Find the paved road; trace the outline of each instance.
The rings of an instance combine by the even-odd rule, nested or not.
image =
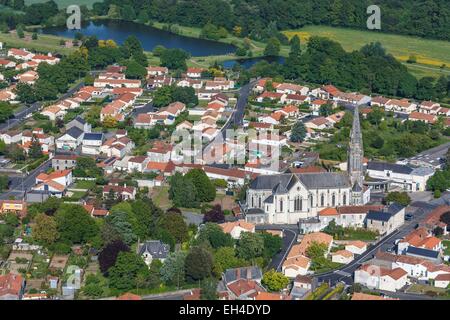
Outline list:
[[[443,166],[445,162],[444,163],[445,156],[450,147],[450,142],[444,144],[428,150],[422,152],[406,160],[411,163],[414,164],[418,162],[425,162],[430,164],[434,166]]]
[[[293,244],[295,244],[298,236],[298,227],[295,225],[288,225],[284,226],[280,225],[257,225],[255,230],[276,230],[283,231],[283,243],[282,250],[272,258],[268,268],[270,269],[274,269],[279,272],[281,272],[283,262],[288,254]]]
[[[45,172],[51,167],[51,160],[48,160],[39,167],[34,170],[25,177],[23,177],[23,186],[21,177],[10,177],[11,183],[9,191],[4,193],[0,194],[0,199],[3,200],[9,199],[10,197],[14,197],[17,199],[21,199],[24,195],[24,191],[29,191],[35,184],[36,178],[40,173]]]
[[[36,112],[42,107],[42,103],[41,102],[37,102],[26,108],[25,108],[18,112],[13,115],[15,116],[4,123],[0,124],[0,131],[7,130],[8,130],[15,127],[19,125],[25,120],[27,116],[32,114]],[[71,96],[83,86],[84,86],[84,83],[81,83],[71,89],[60,97],[59,100],[63,100],[68,98]]]

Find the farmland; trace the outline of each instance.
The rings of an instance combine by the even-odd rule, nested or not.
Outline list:
[[[98,0],[54,0],[60,9],[65,8],[70,5],[85,5],[89,8],[92,8],[93,3],[97,2],[101,2]],[[28,5],[36,3],[42,3],[47,1],[49,0],[25,0],[25,4]]]
[[[388,34],[372,31],[363,31],[350,29],[329,27],[325,26],[308,26],[301,29],[284,31],[284,34],[290,38],[297,34],[305,44],[311,36],[320,36],[329,38],[340,43],[346,51],[350,51],[357,50],[366,44],[372,42],[380,42],[386,49],[390,53],[397,59],[405,63],[412,54],[417,58],[417,64],[406,64],[412,73],[419,77],[428,76],[439,76],[442,74],[450,75],[450,42],[435,40],[429,40],[417,37]],[[446,65],[445,69],[441,70],[441,65]]]

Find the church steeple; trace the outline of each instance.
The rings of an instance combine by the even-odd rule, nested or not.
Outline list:
[[[348,165],[347,167],[349,176],[352,186],[352,192],[354,195],[353,204],[362,204],[362,190],[364,177],[363,166],[363,142],[359,116],[359,111],[358,107],[355,107],[354,111],[352,128],[350,136],[350,142],[348,152]]]

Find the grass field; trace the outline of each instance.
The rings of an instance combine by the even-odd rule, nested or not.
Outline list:
[[[290,38],[297,34],[304,44],[312,36],[321,36],[329,38],[338,42],[348,51],[357,50],[366,44],[372,42],[380,42],[386,49],[390,53],[399,60],[404,62],[408,59],[410,55],[415,55],[417,59],[417,65],[407,65],[411,72],[420,76],[431,75],[450,74],[450,42],[435,40],[429,40],[416,37],[381,33],[379,32],[354,30],[352,29],[338,28],[323,26],[308,26],[301,29],[284,31],[285,35]],[[440,68],[444,64],[448,67],[441,72]]]
[[[60,9],[65,8],[70,5],[85,5],[89,8],[92,8],[93,3],[98,2],[102,2],[98,0],[54,0]],[[25,4],[28,5],[36,3],[41,3],[49,1],[47,0],[25,0]]]
[[[40,34],[38,37],[38,40],[30,40],[20,39],[16,34],[10,34],[0,33],[0,42],[5,42],[9,47],[24,48],[31,49],[44,52],[51,52],[64,54],[68,54],[77,48],[66,48],[59,45],[60,40],[64,38],[48,35],[44,35]],[[31,35],[31,33],[26,32],[25,35]]]

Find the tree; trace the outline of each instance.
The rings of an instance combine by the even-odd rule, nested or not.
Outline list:
[[[161,279],[168,285],[177,285],[177,288],[184,283],[185,279],[185,262],[187,253],[183,251],[176,251],[178,252],[173,252],[169,254],[169,256],[165,259],[164,264],[161,269]]]
[[[312,260],[315,260],[324,257],[327,251],[327,245],[323,243],[313,242],[312,242],[306,250],[306,256]]]
[[[56,213],[55,217],[60,235],[61,240],[74,244],[83,244],[93,239],[98,233],[98,227],[94,220],[81,205],[62,204]]]
[[[207,222],[221,223],[225,221],[225,217],[221,206],[217,204],[210,210],[206,213],[205,212],[203,220],[205,224]]]
[[[146,11],[147,10],[141,10],[139,13],[137,18],[138,22],[144,24],[148,22],[149,21],[149,17]]]
[[[202,247],[197,246],[192,248],[186,258],[185,263],[185,268],[186,278],[189,282],[193,282],[204,279],[210,277],[212,273],[213,261],[211,254],[209,251]]]
[[[450,211],[448,212],[447,212],[442,215],[441,214],[440,221],[448,225],[450,225]]]
[[[78,157],[75,169],[73,171],[74,176],[79,177],[90,177],[97,178],[97,179],[103,176],[103,171],[101,168],[97,167],[96,163],[94,159],[90,157]]]
[[[268,260],[272,258],[276,254],[281,251],[283,243],[282,238],[278,236],[275,236],[269,233],[265,232],[261,233],[264,241],[264,257]]]
[[[137,237],[133,230],[133,226],[130,221],[129,216],[125,211],[115,211],[106,217],[105,222],[111,226],[121,237],[126,244],[130,245],[136,241]]]
[[[214,200],[216,196],[216,190],[213,183],[210,180],[206,174],[202,169],[191,169],[185,176],[186,179],[191,179],[194,185],[195,189],[196,196],[196,200],[202,202],[209,202]]]
[[[166,106],[172,102],[173,102],[172,97],[172,92],[171,87],[167,86],[163,86],[163,87],[156,90],[153,94],[153,103],[155,107],[162,107]]]
[[[301,121],[297,121],[292,128],[290,139],[292,143],[293,142],[298,143],[303,142],[306,136],[306,128],[303,122]]]
[[[24,32],[24,28],[23,25],[18,25],[16,29],[17,35],[19,38],[23,39],[25,36]]]
[[[38,36],[36,32],[33,32],[32,35],[32,40],[38,40]]]
[[[386,197],[386,202],[390,203],[392,202],[396,202],[403,206],[407,206],[411,203],[411,199],[407,193],[405,192],[390,192]]]
[[[198,206],[196,191],[193,181],[177,172],[171,178],[169,184],[170,184],[169,193],[169,198],[175,206],[185,208],[193,208]]]
[[[265,56],[278,56],[280,51],[281,46],[280,41],[276,38],[270,38],[265,48],[264,53]]]
[[[25,83],[18,83],[15,90],[19,101],[31,104],[37,101],[37,98],[36,93],[33,88],[29,85]]]
[[[187,69],[186,60],[190,57],[188,53],[186,51],[179,49],[167,49],[163,51],[162,50],[160,57],[161,61],[161,65],[170,69],[176,70],[180,70],[184,71]]]
[[[106,245],[99,254],[98,259],[101,272],[106,276],[108,275],[108,271],[111,267],[115,265],[118,256],[120,252],[129,252],[130,248],[121,240],[116,240]]]
[[[167,213],[160,219],[159,227],[165,229],[169,234],[173,236],[173,237],[177,243],[181,243],[185,242],[188,238],[188,229],[186,223],[183,218],[183,216],[176,213]]]
[[[209,244],[212,248],[217,249],[223,247],[234,247],[234,241],[230,234],[224,233],[223,229],[218,225],[214,223],[208,222],[200,229],[196,239],[198,244],[205,243]]]
[[[233,268],[243,267],[250,264],[243,259],[236,257],[236,252],[234,248],[229,246],[224,246],[216,250],[214,254],[214,272],[218,275],[222,274],[225,270]]]
[[[217,287],[218,283],[217,279],[210,277],[212,278],[205,279],[202,281],[200,290],[201,296],[201,300],[206,300],[210,301],[213,300],[217,300],[218,297],[217,292]]]
[[[246,233],[242,233],[236,247],[237,257],[247,260],[253,260],[258,257],[262,256],[264,252],[264,240],[261,234],[245,232]]]
[[[321,105],[319,109],[319,113],[321,117],[322,116],[327,117],[332,114],[333,110],[332,105],[327,103],[328,104]]]
[[[142,279],[147,280],[150,275],[149,269],[140,256],[134,253],[130,252],[120,252],[117,257],[116,264],[109,269],[109,281],[110,287],[118,290],[125,291],[133,289],[138,287],[138,278]]]
[[[38,241],[47,245],[52,245],[59,237],[57,223],[53,217],[48,216],[43,213],[39,213],[35,218],[35,225],[33,228],[33,238]]]
[[[428,179],[427,184],[427,189],[430,190],[434,191],[438,190],[441,192],[443,192],[450,188],[450,170],[446,169],[448,170],[437,170],[433,176]]]
[[[275,271],[275,270],[271,269],[270,271],[266,272],[263,276],[262,280],[262,284],[268,289],[275,292],[279,292],[283,289],[286,288],[289,283],[289,278],[288,278],[281,273]]]
[[[29,151],[29,154],[31,158],[36,159],[43,157],[41,156],[43,155],[41,146],[38,139],[37,139],[36,135],[33,135]]]
[[[132,59],[123,64],[127,67],[125,71],[125,74],[127,78],[136,79],[145,79],[147,75],[147,72],[146,68],[133,59]]]

